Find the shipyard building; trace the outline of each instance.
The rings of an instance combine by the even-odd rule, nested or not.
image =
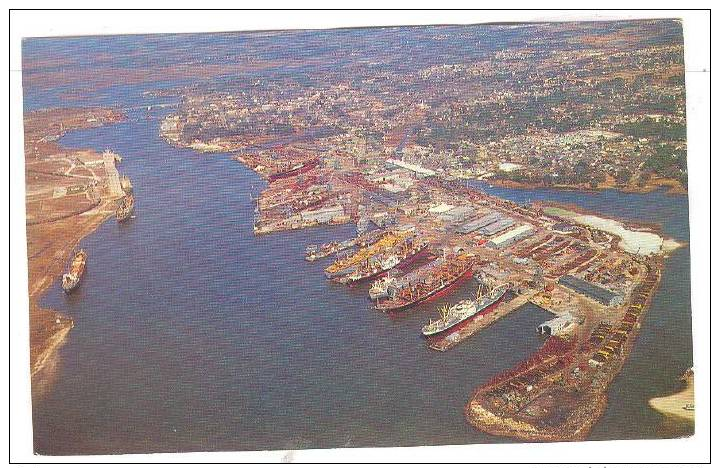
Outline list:
[[[510,230],[489,240],[486,244],[490,247],[501,249],[513,244],[514,243],[531,235],[534,233],[534,228],[530,225],[526,224]]]
[[[589,282],[577,277],[569,275],[564,275],[559,280],[559,284],[560,284],[589,298],[607,306],[616,306],[622,303],[623,297],[622,295]]]
[[[470,206],[459,206],[448,210],[439,215],[439,218],[443,221],[447,223],[457,223],[461,222],[465,220],[474,214],[474,209]]]
[[[322,224],[331,222],[335,219],[343,217],[344,213],[344,209],[342,205],[333,206],[314,210],[305,211],[300,214],[303,221],[308,222],[316,222]]]
[[[468,234],[493,223],[501,219],[502,215],[496,212],[490,212],[490,213],[480,218],[471,221],[457,228],[456,232],[460,234]]]
[[[565,333],[576,325],[576,322],[572,315],[568,314],[563,314],[547,321],[543,323],[536,328],[537,332],[544,335],[555,336]]]
[[[501,219],[479,229],[478,230],[479,233],[485,236],[492,236],[499,233],[515,224],[515,221],[509,218],[501,218]]]

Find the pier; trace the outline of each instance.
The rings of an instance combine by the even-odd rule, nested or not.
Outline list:
[[[103,153],[104,168],[108,178],[108,188],[113,198],[121,198],[126,194],[122,187],[119,174],[115,165],[118,155],[109,151]]]
[[[530,300],[538,291],[530,290],[525,293],[517,296],[509,301],[500,304],[491,312],[484,315],[480,315],[470,320],[455,332],[437,339],[429,338],[428,345],[431,349],[443,352],[448,350],[480,331],[488,327],[517,310],[530,301]]]

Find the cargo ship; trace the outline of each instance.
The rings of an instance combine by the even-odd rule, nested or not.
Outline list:
[[[130,218],[133,212],[134,208],[134,197],[131,193],[122,198],[118,207],[116,210],[116,218],[118,222],[123,222]]]
[[[394,249],[387,255],[379,255],[369,258],[358,266],[352,273],[334,279],[341,284],[351,284],[362,281],[373,279],[394,268],[400,268],[413,262],[423,252],[428,248],[428,243],[424,241],[411,238],[407,238],[399,247]]]
[[[269,175],[268,178],[269,182],[272,182],[276,180],[292,177],[302,174],[311,170],[316,167],[319,163],[319,158],[314,158],[297,164],[286,170],[280,171]]]
[[[324,258],[338,251],[337,249],[339,244],[338,242],[331,242],[326,244],[319,246],[315,244],[311,244],[306,247],[306,251],[305,260],[312,262],[316,260]]]
[[[62,287],[65,293],[69,293],[77,287],[83,274],[84,274],[87,256],[86,252],[82,249],[74,255],[69,268],[69,272],[62,275]]]
[[[389,297],[391,293],[391,288],[396,285],[397,281],[389,272],[387,275],[375,281],[372,285],[369,290],[369,295],[370,299],[374,301],[380,299]]]
[[[434,300],[447,294],[472,277],[474,262],[471,256],[459,256],[444,260],[439,266],[428,271],[420,280],[407,284],[396,291],[393,296],[383,300],[379,300],[376,305],[377,309],[386,312],[398,312],[423,303]]]
[[[338,259],[325,269],[326,278],[331,279],[347,275],[354,272],[358,265],[372,257],[389,250],[407,238],[410,233],[389,231],[385,233],[375,242],[343,258]]]
[[[451,307],[446,306],[439,308],[441,319],[432,321],[422,328],[422,334],[427,337],[435,336],[451,332],[453,331],[472,318],[477,316],[486,314],[492,311],[502,300],[509,289],[509,285],[505,284],[494,288],[488,294],[483,295],[480,288],[475,300],[464,300],[459,302]]]
[[[387,272],[387,274],[376,280],[371,286],[369,290],[369,298],[374,301],[380,299],[393,297],[401,289],[407,285],[417,281],[417,280],[428,272],[441,265],[444,259],[437,258],[429,263],[405,275],[402,274],[401,270],[394,269]]]
[[[306,249],[306,254],[305,259],[310,262],[321,259],[354,247],[358,243],[355,238],[340,242],[334,241],[320,246],[314,245],[308,245]]]
[[[312,262],[327,257],[333,254],[338,254],[353,247],[364,248],[378,241],[382,236],[384,231],[380,230],[376,230],[341,242],[335,241],[320,245],[312,244],[307,246],[305,260]]]

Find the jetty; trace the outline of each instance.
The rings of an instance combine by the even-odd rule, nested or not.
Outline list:
[[[105,151],[102,156],[103,157],[104,167],[106,173],[108,177],[108,188],[113,198],[122,198],[126,193],[122,186],[120,176],[115,163],[119,160],[120,156],[110,151]]]

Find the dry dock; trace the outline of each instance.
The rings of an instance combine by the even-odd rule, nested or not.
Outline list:
[[[427,341],[429,348],[439,351],[447,351],[474,334],[488,327],[526,304],[538,292],[534,290],[530,290],[525,293],[517,296],[509,301],[501,303],[491,312],[484,315],[480,315],[474,318],[469,321],[456,331],[446,336],[438,338],[429,338]]]

